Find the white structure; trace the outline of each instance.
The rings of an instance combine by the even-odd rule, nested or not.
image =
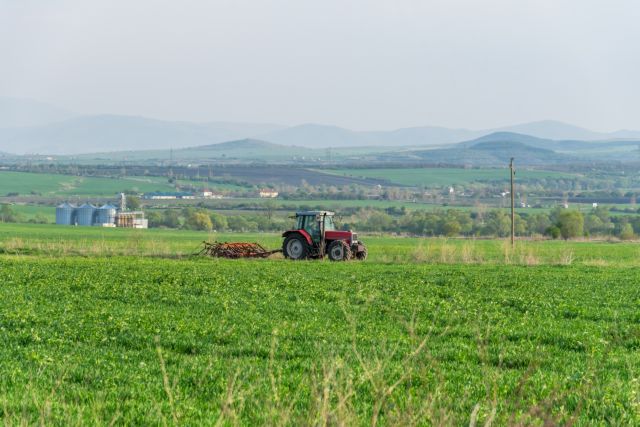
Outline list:
[[[222,194],[212,193],[214,192],[207,190],[205,190],[200,193],[198,193],[198,197],[209,199],[222,199],[223,197],[223,195]]]
[[[260,192],[259,194],[260,198],[277,198],[279,193],[273,190],[266,189],[264,190],[260,190]]]
[[[126,212],[117,212],[115,219],[115,223],[116,227],[145,229],[148,228],[148,220],[144,218],[144,213],[140,211],[128,211]]]

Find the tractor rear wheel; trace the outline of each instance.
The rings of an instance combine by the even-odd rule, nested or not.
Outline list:
[[[356,255],[356,259],[363,261],[367,259],[368,253],[366,246],[364,246],[362,251],[357,252]]]
[[[328,247],[328,256],[331,261],[349,261],[352,257],[352,253],[351,249],[345,241],[337,240],[330,243]]]
[[[293,260],[299,260],[306,259],[309,255],[309,247],[304,237],[298,234],[294,234],[289,236],[284,240],[283,245],[283,254],[285,258],[289,258]]]

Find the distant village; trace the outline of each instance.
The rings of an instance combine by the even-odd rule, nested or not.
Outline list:
[[[195,192],[149,192],[144,194],[141,198],[148,200],[162,200],[185,199],[223,199],[225,196],[219,193],[207,190]],[[276,190],[265,189],[259,191],[258,196],[261,198],[277,198],[279,194]]]

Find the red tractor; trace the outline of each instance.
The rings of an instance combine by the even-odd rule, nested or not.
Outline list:
[[[363,242],[357,240],[357,234],[351,231],[340,231],[335,229],[333,219],[334,213],[326,211],[304,211],[296,213],[295,217],[297,221],[295,229],[284,232],[282,236],[284,239],[282,249],[284,257],[294,260],[311,259],[323,259],[326,253],[331,261],[346,261],[354,258],[364,261],[367,257],[367,250]]]

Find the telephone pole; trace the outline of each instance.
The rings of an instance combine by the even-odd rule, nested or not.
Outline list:
[[[515,235],[515,220],[514,197],[514,177],[515,173],[513,161],[514,161],[514,158],[511,158],[509,168],[510,166],[510,188],[511,210],[511,246],[514,247]]]

